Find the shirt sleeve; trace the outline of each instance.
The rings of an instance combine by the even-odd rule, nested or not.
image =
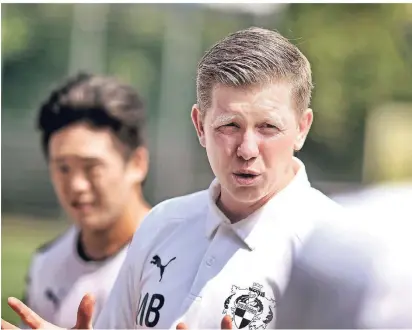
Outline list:
[[[357,236],[354,232],[346,232],[338,226],[333,225],[318,227],[304,244],[298,256],[293,262],[290,279],[277,310],[276,328],[283,329],[357,329],[370,327],[359,327],[358,316],[363,307],[373,275],[373,255],[367,244],[372,248],[372,242],[369,243],[366,235]]]

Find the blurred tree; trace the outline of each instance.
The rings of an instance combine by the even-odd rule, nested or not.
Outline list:
[[[362,173],[362,151],[366,113],[390,101],[410,101],[412,97],[412,4],[290,4],[277,13],[260,16],[249,13],[224,12],[204,5],[199,19],[203,27],[195,43],[202,49],[195,54],[200,54],[221,38],[233,31],[254,25],[278,29],[300,47],[312,63],[315,86],[312,105],[316,118],[312,132],[300,156],[306,163],[313,180],[360,180]],[[57,207],[39,148],[33,120],[39,104],[52,87],[82,63],[72,63],[73,27],[80,35],[84,25],[73,26],[74,4],[3,4],[2,9],[2,76],[3,162],[2,203],[23,212],[25,205],[46,205],[47,210]],[[168,86],[167,102],[160,96],[165,73],[164,57],[167,20],[171,11],[184,14],[178,17],[189,17],[182,25],[190,29],[190,24],[197,24],[196,17],[189,18],[195,11],[189,10],[200,4],[112,4],[106,14],[101,40],[107,52],[100,57],[102,70],[135,86],[146,100],[149,112],[150,146],[156,156],[158,117],[168,110],[179,116],[176,121],[189,122],[190,107],[195,101],[195,62],[185,60],[185,49],[192,49],[186,44],[194,41],[184,37],[182,28],[176,37],[182,50],[181,57],[176,59],[176,80],[169,71]],[[194,140],[192,153],[197,167],[193,191],[207,186],[212,176],[204,151]],[[155,170],[151,170],[145,190],[150,202],[155,203],[159,201],[153,189]],[[87,48],[92,40],[85,37],[78,40],[75,49]],[[184,76],[188,87],[172,85]],[[172,187],[175,196],[184,192],[177,187]]]
[[[3,4],[2,9],[2,53],[3,57],[2,62],[2,109],[14,109],[7,114],[19,117],[22,112],[33,111],[33,107],[37,107],[47,91],[52,87],[52,82],[56,82],[66,75],[68,59],[68,52],[72,5],[64,4]]]
[[[411,52],[407,55],[405,27],[411,22],[411,4],[292,4],[287,8],[279,30],[295,42],[309,59],[312,64],[315,87],[312,104],[316,117],[312,131],[301,157],[319,165],[324,179],[340,179],[359,180],[362,172],[362,146],[366,112],[391,100],[412,100]]]

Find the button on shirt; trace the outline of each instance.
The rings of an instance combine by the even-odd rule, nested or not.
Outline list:
[[[296,159],[300,168],[291,183],[262,207],[245,219],[233,224],[215,205],[220,192],[220,186],[217,180],[213,181],[208,190],[162,202],[153,209],[135,235],[124,264],[107,303],[96,323],[95,328],[175,328],[179,322],[184,322],[191,328],[219,328],[222,317],[227,314],[233,318],[233,327],[246,329],[273,328],[276,316],[276,307],[287,282],[292,261],[302,242],[317,222],[337,218],[341,213],[341,208],[321,193],[310,186],[303,163]]]

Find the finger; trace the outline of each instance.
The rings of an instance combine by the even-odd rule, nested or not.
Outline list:
[[[180,330],[187,329],[188,329],[188,328],[185,323],[181,322],[178,324],[177,323],[176,329]]]
[[[1,322],[1,329],[20,329],[18,328],[12,324],[2,319]]]
[[[223,317],[221,323],[221,329],[232,329],[232,318],[228,315],[227,315]]]
[[[76,326],[72,329],[92,329],[92,319],[95,301],[94,297],[90,294],[86,294],[81,301],[78,310],[77,315],[77,319]]]
[[[11,297],[9,298],[8,299],[8,304],[19,316],[23,322],[31,328],[34,329],[44,328],[45,321],[28,307],[26,305],[16,298],[12,297]]]

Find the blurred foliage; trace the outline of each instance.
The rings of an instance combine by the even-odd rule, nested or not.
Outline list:
[[[359,179],[361,173],[362,147],[366,113],[384,104],[393,101],[412,101],[412,40],[410,31],[412,26],[412,4],[292,4],[283,16],[280,31],[296,43],[312,64],[315,86],[312,103],[315,114],[315,119],[311,134],[302,154],[307,157],[315,155],[321,159],[320,164],[327,164],[337,173],[341,173],[340,179],[352,180]]]
[[[44,93],[50,89],[52,82],[58,81],[67,74],[68,49],[69,45],[68,40],[70,32],[71,5],[64,4],[56,5],[28,4],[2,4],[2,109],[13,109],[14,115],[19,115],[18,109],[28,109],[38,105],[38,102],[44,98]]]
[[[311,61],[315,86],[312,105],[315,112],[315,120],[305,148],[299,155],[305,162],[312,180],[330,180],[361,181],[365,122],[367,113],[387,103],[412,101],[412,4],[293,4],[282,7],[282,11],[257,17],[251,13],[222,11],[198,4],[106,4],[109,8],[105,29],[104,64],[104,73],[115,75],[135,86],[146,100],[149,111],[149,125],[152,141],[156,142],[157,119],[162,111],[176,111],[176,109],[160,109],[161,87],[163,81],[165,36],[172,13],[179,13],[190,34],[191,24],[199,24],[202,28],[200,44],[202,52],[228,33],[254,25],[278,30],[296,44]],[[36,109],[52,87],[68,74],[72,48],[74,6],[86,6],[82,4],[3,4],[2,9],[2,112],[3,125],[15,125],[22,118],[33,118]],[[211,176],[202,147],[194,146],[193,150],[196,166],[196,185],[193,189],[204,188]],[[187,118],[175,118],[189,122],[190,105],[195,101],[195,77],[192,76],[192,88],[185,93],[177,94],[174,98],[185,98],[184,102],[170,102],[171,106],[187,104]],[[3,140],[10,148],[2,152],[3,159],[10,162],[9,168],[19,171],[13,154],[18,152],[10,139],[17,134],[12,132]],[[151,170],[145,192],[150,202],[155,203],[160,200],[154,195]],[[32,146],[33,151],[29,158],[22,150],[21,163],[32,161],[44,167]],[[11,186],[17,183],[10,180],[4,190],[2,200],[5,204],[10,203]],[[176,54],[176,65],[184,64],[185,54]],[[34,128],[31,135],[24,136],[20,134],[20,139],[36,140]],[[47,171],[38,170],[39,176],[47,180]],[[51,200],[52,191],[48,185],[46,199]],[[183,20],[199,14],[199,20]],[[156,152],[152,152],[154,163],[162,160],[156,160]],[[174,187],[175,194],[185,193]],[[36,189],[32,189],[33,195],[40,196]],[[38,188],[40,183],[38,178],[34,183]],[[176,116],[186,112],[178,110]],[[183,34],[179,43],[186,39]]]
[[[26,277],[33,251],[45,243],[50,241],[58,236],[65,231],[68,227],[66,222],[53,222],[30,218],[19,218],[7,216],[2,218],[1,266],[2,267],[1,280],[1,317],[14,324],[19,324],[20,320],[18,316],[7,304],[7,298],[12,297],[23,298]]]

